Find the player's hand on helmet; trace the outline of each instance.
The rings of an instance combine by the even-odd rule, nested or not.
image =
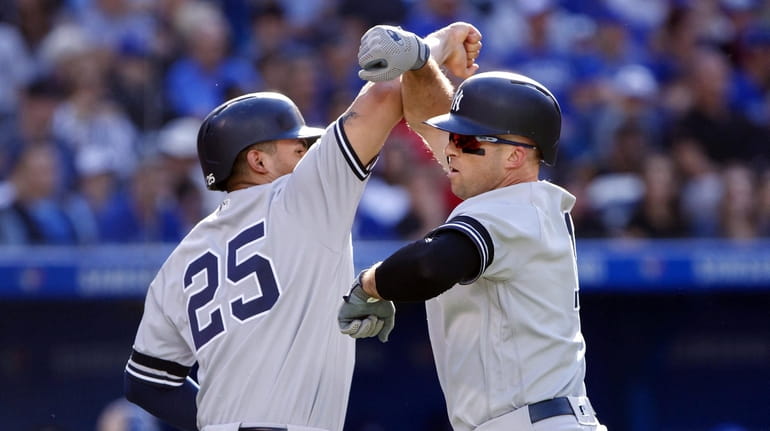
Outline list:
[[[452,75],[463,79],[475,74],[479,67],[476,62],[482,47],[482,36],[479,30],[471,24],[463,22],[455,22],[432,33],[425,38],[425,42],[430,46],[431,55],[438,64],[444,66]]]
[[[404,30],[399,27],[384,25],[378,25],[371,28],[362,36],[358,54],[358,62],[361,69],[357,74],[361,79],[374,82],[392,80],[409,70],[417,70],[424,66],[430,55],[430,49],[423,39],[413,33]]]
[[[365,338],[377,336],[382,343],[387,342],[388,337],[394,326],[395,320],[395,307],[392,301],[372,297],[364,291],[361,282],[362,272],[355,280],[349,295],[344,297],[338,313],[338,321],[341,332],[354,338]]]

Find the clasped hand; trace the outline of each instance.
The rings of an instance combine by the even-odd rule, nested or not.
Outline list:
[[[388,337],[394,326],[395,318],[395,307],[392,301],[375,298],[367,294],[363,289],[361,281],[361,274],[354,281],[350,294],[344,297],[338,313],[338,321],[341,333],[348,335],[354,338],[365,338],[377,336],[382,343],[387,342]]]

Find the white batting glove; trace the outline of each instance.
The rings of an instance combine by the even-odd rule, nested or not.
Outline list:
[[[374,82],[392,80],[409,70],[417,70],[424,66],[430,55],[430,49],[423,39],[415,34],[394,26],[384,25],[378,25],[371,28],[362,36],[358,54],[358,62],[361,69],[357,74],[361,79]]]
[[[382,343],[387,342],[390,333],[394,327],[395,319],[395,306],[391,301],[374,298],[368,295],[362,288],[361,280],[362,272],[355,280],[349,295],[345,296],[338,313],[338,321],[340,332],[355,338],[365,338],[377,336]]]
[[[343,322],[340,322],[340,332],[354,338],[368,338],[377,335],[383,328],[385,321],[373,315],[369,315],[364,319],[355,319],[343,326]]]

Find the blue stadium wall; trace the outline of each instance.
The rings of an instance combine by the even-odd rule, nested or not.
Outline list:
[[[587,340],[588,392],[600,417],[611,431],[770,431],[770,241],[734,242],[712,241],[582,241],[578,243],[583,333]],[[122,394],[122,372],[142,310],[143,296],[149,281],[172,248],[167,245],[132,247],[0,249],[0,410],[0,429],[15,431],[93,431],[101,409]],[[346,431],[395,430],[449,430],[428,342],[423,305],[400,303],[396,327],[387,345],[373,340],[360,340]],[[356,242],[356,266],[362,267],[378,260],[401,244],[396,242]]]

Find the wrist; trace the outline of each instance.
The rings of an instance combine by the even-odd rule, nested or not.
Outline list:
[[[375,275],[377,267],[382,263],[378,261],[375,265],[368,269],[363,271],[359,275],[359,282],[363,291],[370,297],[378,300],[383,298],[377,293]]]
[[[428,47],[430,51],[430,57],[439,65],[443,65],[444,61],[445,61],[447,56],[443,48],[442,40],[432,33],[423,40]]]
[[[422,69],[428,62],[431,57],[431,48],[426,42],[426,40],[416,35],[412,35],[415,39],[417,46],[417,59],[414,65],[410,69],[411,71]]]

